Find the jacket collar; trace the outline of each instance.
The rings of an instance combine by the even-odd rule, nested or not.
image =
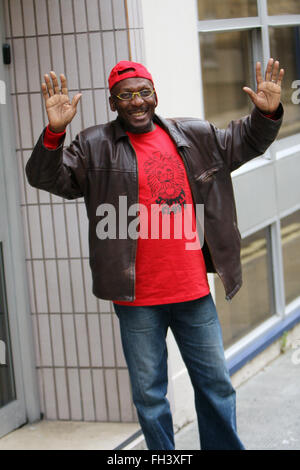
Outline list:
[[[179,131],[176,125],[176,120],[165,119],[155,114],[153,119],[154,123],[156,123],[166,131],[170,136],[175,143],[177,147],[190,147],[189,143],[185,138]],[[123,128],[119,118],[116,118],[112,123],[114,130],[114,138],[115,142],[123,138],[128,138],[126,132]]]

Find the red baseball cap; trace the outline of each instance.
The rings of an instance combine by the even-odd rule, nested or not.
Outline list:
[[[145,78],[151,81],[154,86],[153,80],[151,75],[146,68],[142,64],[130,61],[121,61],[116,64],[114,68],[112,69],[108,79],[109,85],[109,89],[111,90],[115,84],[125,79],[135,77],[141,78]]]

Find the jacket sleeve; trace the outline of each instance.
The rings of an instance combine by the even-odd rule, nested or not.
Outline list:
[[[31,186],[44,190],[67,199],[72,199],[79,198],[84,196],[87,170],[88,166],[87,161],[87,147],[83,134],[79,133],[69,147],[63,149],[63,143],[56,149],[49,149],[44,146],[44,130],[34,148],[25,168],[27,179]]]
[[[263,154],[275,139],[282,123],[283,115],[283,108],[281,103],[273,119],[268,118],[255,107],[251,114],[239,120],[232,121],[226,129],[217,129],[214,125],[210,124],[212,134],[216,145],[224,161],[232,172],[248,161]]]

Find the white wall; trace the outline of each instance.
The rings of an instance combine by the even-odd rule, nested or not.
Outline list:
[[[200,63],[197,24],[197,9],[195,0],[141,0],[143,15],[145,51],[146,64],[153,77],[158,95],[158,103],[157,113],[165,117],[177,117],[182,116],[203,117],[203,109],[200,91]]]

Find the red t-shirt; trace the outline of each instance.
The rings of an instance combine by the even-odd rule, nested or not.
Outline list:
[[[188,301],[207,295],[210,291],[208,283],[205,264],[196,229],[196,221],[191,192],[183,163],[174,143],[165,131],[157,125],[154,131],[142,134],[127,133],[137,155],[140,212],[139,217],[139,237],[137,241],[136,268],[135,301],[131,302],[114,301],[120,305],[154,305]],[[49,148],[57,148],[65,133],[58,134],[52,133],[47,127],[44,139],[44,145]]]
[[[192,197],[184,165],[174,143],[165,131],[157,125],[154,131],[142,134],[134,134],[127,132],[136,153],[138,166],[139,202],[143,208],[140,212],[140,218],[139,237],[137,241],[135,301],[131,302],[114,301],[118,305],[150,305],[180,302],[191,300],[207,295],[210,291],[208,283],[205,264],[196,229],[196,221]]]

